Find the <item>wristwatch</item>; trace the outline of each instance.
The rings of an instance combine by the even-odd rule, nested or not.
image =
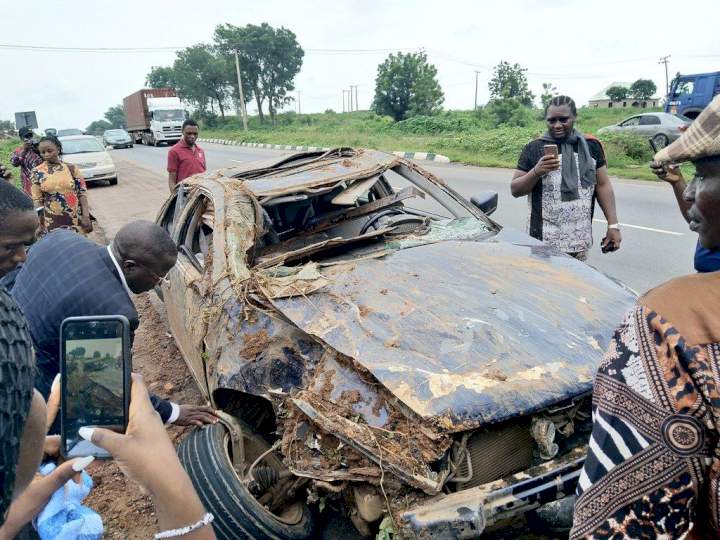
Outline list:
[[[607,228],[610,229],[614,229],[619,230],[620,228],[619,223],[616,223],[612,224],[608,224]]]

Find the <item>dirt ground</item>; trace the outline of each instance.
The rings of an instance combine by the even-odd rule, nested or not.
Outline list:
[[[133,355],[133,370],[142,374],[151,391],[161,397],[180,403],[202,403],[202,398],[184,363],[171,335],[167,331],[165,322],[153,307],[149,298],[150,292],[136,297],[135,302],[140,318],[140,325],[135,336]],[[142,493],[138,485],[126,478],[113,461],[93,465],[90,473],[96,485],[85,502],[102,516],[106,531],[105,539],[147,539],[158,530],[151,500]],[[188,428],[172,427],[168,431],[176,445]]]

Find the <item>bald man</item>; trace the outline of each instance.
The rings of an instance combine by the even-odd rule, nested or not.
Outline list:
[[[176,262],[178,250],[165,230],[150,221],[134,221],[121,228],[111,246],[101,246],[69,230],[54,230],[35,245],[30,252],[11,289],[11,293],[28,320],[36,353],[38,372],[36,387],[47,399],[53,379],[59,371],[59,351],[60,325],[65,318],[76,316],[122,315],[130,321],[132,339],[139,324],[139,318],[132,300],[132,295],[148,291],[161,281]],[[164,422],[182,425],[198,425],[217,422],[212,408],[192,405],[180,405],[152,396],[153,404]]]

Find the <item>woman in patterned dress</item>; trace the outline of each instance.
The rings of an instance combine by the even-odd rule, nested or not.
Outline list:
[[[71,164],[65,163],[61,160],[62,146],[57,137],[49,136],[41,139],[38,146],[43,162],[32,170],[32,197],[36,208],[44,210],[41,219],[41,228],[45,233],[57,228],[68,228],[80,233],[88,233],[92,231],[89,209],[86,193],[86,184],[77,167]]]

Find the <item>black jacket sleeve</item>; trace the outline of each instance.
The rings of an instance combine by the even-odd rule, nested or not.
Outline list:
[[[150,399],[153,406],[160,416],[163,422],[166,424],[172,413],[172,406],[170,402],[159,397],[154,394],[150,394]],[[135,332],[139,325],[139,320],[133,317],[130,321],[130,333],[131,349],[134,344]]]

